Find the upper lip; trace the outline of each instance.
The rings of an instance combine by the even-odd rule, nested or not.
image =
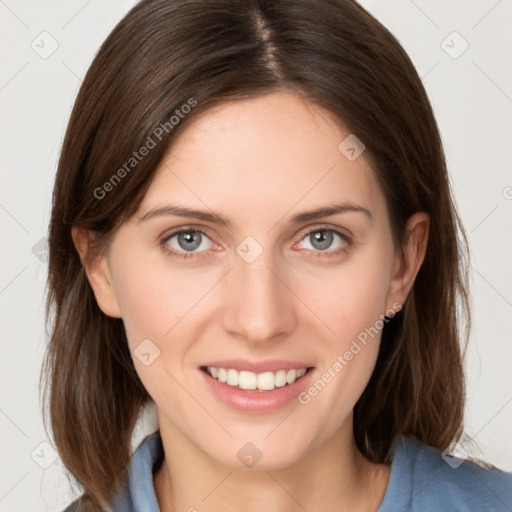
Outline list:
[[[313,366],[307,363],[296,361],[272,359],[274,360],[253,361],[242,359],[227,359],[225,360],[217,360],[206,363],[201,367],[213,367],[229,369],[234,369],[238,371],[250,371],[255,373],[272,372],[276,372],[283,369],[287,370],[294,369],[309,368]]]

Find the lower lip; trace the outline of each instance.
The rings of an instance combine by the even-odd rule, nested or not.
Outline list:
[[[293,400],[307,387],[313,373],[314,369],[310,368],[305,375],[291,384],[269,391],[248,391],[239,389],[220,382],[212,377],[203,370],[199,370],[207,385],[217,399],[234,409],[248,413],[266,413],[275,411],[284,407]]]

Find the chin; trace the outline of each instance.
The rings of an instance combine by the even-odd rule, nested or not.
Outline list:
[[[211,451],[207,452],[212,459],[223,465],[228,467],[233,470],[246,469],[252,471],[272,471],[285,469],[299,462],[307,453],[307,449],[310,443],[305,439],[300,440],[295,439],[293,443],[288,443],[284,444],[286,435],[279,436],[271,434],[267,440],[264,436],[268,435],[268,430],[262,437],[250,439],[250,436],[237,437],[236,440],[230,439],[222,449],[214,452]]]

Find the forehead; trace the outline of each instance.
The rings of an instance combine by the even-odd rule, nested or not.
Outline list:
[[[204,112],[191,123],[172,144],[160,165],[140,209],[161,205],[170,200],[193,206],[207,207],[242,220],[246,216],[254,219],[254,215],[275,217],[295,208],[314,207],[341,201],[363,203],[375,210],[385,207],[382,193],[372,170],[364,154],[351,162],[338,147],[351,134],[329,112],[290,93],[275,93],[261,97],[222,104]]]

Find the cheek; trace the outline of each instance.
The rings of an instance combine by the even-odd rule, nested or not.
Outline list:
[[[140,338],[159,338],[165,330],[169,329],[172,321],[171,315],[166,315],[169,310],[168,298],[163,297],[161,287],[156,283],[142,279],[142,276],[138,276],[123,284],[118,291],[118,295],[124,324],[131,343],[135,343]]]
[[[319,275],[302,280],[301,295],[307,298],[307,303],[312,305],[312,310],[328,328],[332,335],[328,338],[333,340],[333,348],[342,349],[361,333],[375,325],[385,312],[387,295],[389,287],[391,258],[386,256],[386,252],[370,251],[352,259],[335,269],[330,269],[323,277]]]
[[[160,340],[185,314],[186,297],[191,293],[186,281],[180,277],[179,272],[170,275],[162,261],[156,258],[151,259],[139,257],[135,251],[129,261],[119,260],[115,266],[116,272],[114,276],[115,290],[129,342],[132,347],[146,338]]]
[[[373,372],[378,354],[382,329],[385,325],[384,318],[390,275],[391,255],[382,246],[380,252],[376,248],[351,260],[334,272],[330,272],[322,287],[318,285],[318,280],[303,282],[305,287],[309,282],[309,294],[308,301],[316,306],[314,311],[331,332],[324,338],[324,344],[321,350],[321,362],[316,380],[303,397],[303,404],[315,403],[320,415],[324,414],[330,418],[332,429],[350,412],[364,390]]]
[[[190,290],[199,292],[183,274],[178,271],[171,272],[161,261],[150,261],[133,257],[130,262],[121,262],[116,268],[115,282],[117,295],[130,350],[137,373],[147,391],[157,404],[165,403],[170,407],[181,408],[180,403],[187,398],[178,392],[169,394],[169,389],[180,390],[173,378],[177,368],[182,366],[190,341],[188,337],[183,335],[183,327],[187,325],[186,314],[194,300],[199,300]]]

